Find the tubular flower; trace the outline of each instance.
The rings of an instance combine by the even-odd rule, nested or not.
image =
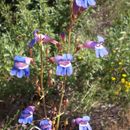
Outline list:
[[[75,0],[77,6],[80,7],[84,8],[85,9],[89,7],[90,6],[95,6],[96,4],[95,0]]]
[[[39,125],[41,129],[42,130],[52,130],[52,121],[48,119],[45,119],[41,120]]]
[[[60,35],[60,36],[63,42],[64,40],[65,42],[66,35],[63,31]]]
[[[38,42],[39,43],[43,43],[43,45],[48,43],[52,43],[52,44],[57,46],[59,50],[60,48],[61,50],[61,44],[59,42],[52,38],[47,35],[40,34],[39,32],[40,31],[36,29],[33,33],[34,35],[34,40],[33,38],[29,44],[29,46],[31,49],[34,45],[35,44]]]
[[[96,4],[95,0],[74,0],[73,3],[73,16],[76,17],[77,17],[77,15],[81,13],[81,12],[85,10],[90,6],[95,6]]]
[[[15,74],[18,78],[22,78],[24,76],[29,77],[30,73],[30,71],[29,67],[30,63],[32,60],[32,58],[19,56],[15,56],[14,59],[14,65],[10,72],[10,75],[14,76]]]
[[[67,76],[65,75],[69,76],[72,75],[73,71],[73,70],[71,63],[72,59],[73,61],[73,56],[70,54],[64,54],[61,56],[59,55],[55,57],[55,61],[57,64],[56,75],[61,76]]]
[[[72,124],[73,126],[78,125],[79,125],[79,130],[84,130],[84,129],[88,130],[92,130],[92,129],[89,123],[90,119],[90,117],[88,116],[84,116],[81,118],[77,118],[72,120]]]
[[[35,110],[35,106],[28,106],[28,107],[24,109],[21,113],[20,118],[19,116],[18,122],[21,124],[31,124],[33,120],[33,113]]]
[[[104,41],[104,38],[100,36],[97,36],[98,40],[98,42],[92,41],[88,41],[84,44],[79,46],[81,47],[79,48],[83,48],[94,49],[95,50],[96,56],[97,58],[106,56],[107,54],[108,56],[108,52],[106,48],[102,45]]]

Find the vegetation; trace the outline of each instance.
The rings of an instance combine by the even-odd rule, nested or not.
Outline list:
[[[83,12],[75,23],[72,33],[71,46],[71,53],[74,53],[76,44],[83,43],[87,40],[96,40],[97,33],[105,37],[105,46],[109,49],[109,54],[106,58],[99,59],[95,57],[95,53],[91,50],[84,49],[75,54],[73,63],[74,73],[72,76],[66,79],[66,83],[65,96],[69,102],[65,111],[70,112],[72,117],[76,115],[82,115],[86,113],[92,115],[91,110],[101,104],[119,104],[124,108],[128,108],[130,97],[130,66],[129,68],[130,60],[130,36],[130,4],[129,0],[97,0],[97,5],[93,8],[90,7],[87,11]],[[0,111],[2,116],[0,119],[5,129],[10,127],[16,124],[19,111],[29,104],[34,102],[37,107],[37,113],[36,118],[42,118],[43,111],[42,110],[43,105],[37,96],[35,97],[37,93],[36,83],[35,81],[40,78],[40,48],[37,44],[34,50],[35,65],[31,65],[31,73],[30,78],[24,78],[20,79],[10,76],[10,70],[13,65],[13,59],[15,55],[29,56],[29,49],[27,45],[33,37],[32,31],[39,28],[41,33],[47,34],[59,41],[61,40],[59,36],[61,32],[65,32],[68,36],[68,28],[70,17],[70,2],[67,0],[21,0],[22,1],[14,0],[0,0],[0,7],[1,10],[0,15],[0,65],[0,107]],[[48,111],[51,103],[57,104],[59,103],[61,91],[59,87],[64,78],[55,76],[55,65],[51,64],[47,61],[46,56],[51,57],[58,53],[56,47],[50,45],[44,46],[43,55],[44,75],[43,80],[46,96],[47,107]],[[52,72],[50,80],[54,82],[51,88],[48,83],[48,73],[51,69]],[[63,48],[67,49],[67,42]],[[46,55],[47,48],[50,52]]]

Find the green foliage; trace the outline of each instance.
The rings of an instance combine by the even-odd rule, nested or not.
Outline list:
[[[75,46],[75,38],[78,38],[80,43],[83,43],[87,40],[96,40],[96,35],[99,34],[105,36],[105,45],[109,51],[109,55],[102,59],[96,59],[95,54],[92,50],[83,50],[74,55],[73,68],[74,66],[74,72],[73,76],[69,77],[66,84],[66,91],[70,101],[69,110],[76,112],[85,112],[89,110],[96,105],[101,102],[120,103],[128,103],[130,98],[130,89],[129,85],[130,79],[130,70],[129,66],[130,62],[130,36],[130,2],[123,0],[108,1],[100,0],[96,8],[90,8],[80,16],[75,24],[72,34],[71,45],[72,45],[71,50],[73,54]],[[58,36],[60,32],[64,31],[67,32],[67,28],[70,16],[69,15],[69,2],[66,0],[58,0],[51,4],[50,6],[47,1],[22,0],[22,1],[14,3],[7,4],[1,1],[0,4],[1,11],[0,14],[1,19],[0,24],[0,69],[0,91],[1,93],[0,98],[5,99],[10,96],[13,97],[14,95],[17,101],[23,96],[26,101],[24,102],[28,103],[34,93],[35,85],[33,81],[33,78],[35,75],[40,76],[40,50],[38,45],[35,46],[34,52],[34,56],[36,64],[35,66],[31,65],[31,74],[30,79],[18,79],[15,77],[11,77],[9,73],[11,68],[13,64],[13,56],[21,54],[25,56],[29,56],[27,44],[33,36],[32,33],[37,27],[43,33],[48,34],[58,40],[60,40]],[[48,75],[48,70],[51,69],[55,72],[55,65],[48,64],[45,57],[43,59],[43,64],[47,66],[44,72],[44,80],[46,91],[51,97],[51,92],[57,90],[57,87],[53,88],[48,88],[46,80]],[[51,48],[50,54],[48,55],[49,57],[57,54],[56,48],[48,44],[43,51],[44,57],[46,54],[46,48]],[[64,79],[57,78],[54,73],[52,76],[58,87],[58,82]],[[122,78],[126,79],[124,83],[122,83]],[[126,74],[128,76],[123,77],[122,74]],[[11,9],[15,6],[15,11]],[[16,98],[17,94],[19,98]],[[67,46],[67,43],[64,45]]]

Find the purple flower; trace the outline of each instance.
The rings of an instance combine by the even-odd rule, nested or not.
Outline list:
[[[60,35],[61,38],[64,42],[66,35],[63,31]]]
[[[19,123],[22,124],[31,124],[33,120],[33,113],[35,110],[35,106],[28,106],[27,108],[22,111],[20,116],[18,120]]]
[[[91,41],[87,41],[86,43],[82,45],[82,48],[87,48],[96,50],[95,51],[95,53],[97,58],[106,56],[107,54],[108,56],[108,52],[106,48],[102,45],[104,42],[105,41],[103,37],[98,35],[97,37],[98,41],[99,42]]]
[[[83,43],[83,48],[85,48],[94,49],[97,44],[97,42],[91,41],[87,41],[84,45]]]
[[[39,43],[47,44],[48,43],[53,43],[51,44],[56,45],[60,50],[61,44],[59,42],[52,38],[47,35],[40,34],[39,32],[40,31],[36,29],[33,33],[34,35],[34,37],[29,44],[29,46],[31,49],[34,45],[35,44],[38,42]]]
[[[72,124],[73,126],[78,125],[79,125],[79,130],[85,130],[83,129],[88,130],[92,130],[92,129],[89,123],[90,119],[90,117],[88,116],[84,116],[81,118],[77,118],[72,120]]]
[[[72,59],[73,61],[73,56],[70,54],[64,54],[61,56],[59,55],[55,57],[55,61],[57,64],[56,75],[61,76],[68,76],[72,75],[73,71],[73,70],[71,63]]]
[[[14,65],[10,72],[10,75],[14,76],[15,74],[18,78],[22,78],[24,76],[29,77],[30,73],[30,71],[29,67],[30,63],[32,60],[32,58],[19,56],[15,56],[14,59]]]
[[[41,120],[39,125],[41,129],[42,130],[52,130],[52,121],[48,119],[45,119]]]
[[[105,40],[102,36],[98,35],[97,37],[98,41],[98,43],[104,43]]]
[[[103,37],[99,35],[97,37],[98,41],[95,47],[95,51],[96,55],[97,58],[106,56],[107,54],[108,56],[108,52],[106,48],[102,45],[104,42],[105,41]]]
[[[77,6],[81,7],[85,9],[89,7],[90,6],[95,6],[96,4],[95,0],[75,0]]]
[[[97,58],[106,56],[107,54],[108,56],[108,51],[107,50],[103,45],[99,44],[98,43],[95,47],[95,51],[96,55]]]

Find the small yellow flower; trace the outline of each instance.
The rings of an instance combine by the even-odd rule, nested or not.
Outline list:
[[[124,82],[126,83],[124,84],[129,85],[129,82],[127,81]]]
[[[116,53],[115,49],[114,51],[113,49],[113,53]]]
[[[130,86],[129,83],[127,87],[130,89]]]
[[[119,95],[119,91],[118,90],[113,93],[117,96]]]
[[[122,62],[117,63],[120,65],[122,65]]]
[[[117,79],[115,77],[111,77],[111,80],[114,81]]]
[[[126,88],[125,91],[126,92],[128,93],[129,92],[129,88]]]
[[[122,78],[123,76],[124,78],[128,76],[126,74],[122,74]]]
[[[125,88],[128,89],[129,88],[128,85],[125,85]]]
[[[125,83],[125,78],[122,78],[121,81],[121,83]]]

